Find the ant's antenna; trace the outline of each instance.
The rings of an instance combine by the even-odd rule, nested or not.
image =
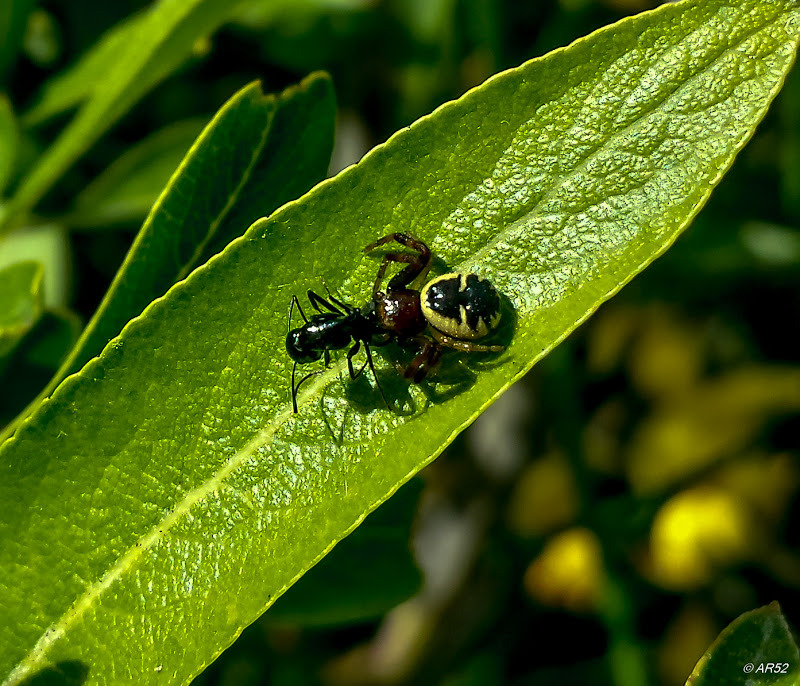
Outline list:
[[[293,312],[294,307],[296,305],[305,324],[308,320],[304,313],[299,301],[296,295],[293,294],[288,317],[287,335],[291,328],[291,323]]]
[[[292,396],[293,410],[296,415],[298,412],[297,399],[297,395],[302,384],[311,377],[321,373],[321,371],[312,372],[304,376],[299,382],[295,384],[295,374],[297,365],[296,361],[293,366],[292,375]]]

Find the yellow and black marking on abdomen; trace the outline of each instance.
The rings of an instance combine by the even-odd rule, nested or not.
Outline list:
[[[476,274],[458,273],[449,273],[440,276],[427,283],[421,291],[421,307],[424,317],[432,327],[451,337],[466,340],[475,340],[485,336],[498,325],[500,318],[500,299],[498,293],[489,281]]]

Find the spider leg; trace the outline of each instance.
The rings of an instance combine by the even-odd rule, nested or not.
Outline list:
[[[501,345],[486,345],[474,343],[470,341],[466,341],[453,338],[433,329],[433,338],[441,345],[464,352],[501,352],[505,347]]]
[[[373,298],[380,292],[380,285],[389,264],[393,262],[407,263],[406,267],[397,274],[389,281],[388,288],[390,290],[406,287],[416,279],[427,274],[431,263],[431,252],[426,244],[412,236],[402,233],[392,233],[367,246],[364,252],[370,252],[380,246],[390,242],[396,242],[415,251],[416,255],[412,254],[395,252],[385,255],[379,269],[373,291]]]
[[[412,380],[415,383],[421,383],[432,369],[435,368],[439,361],[443,350],[438,341],[432,339],[427,336],[417,336],[414,340],[419,343],[421,347],[420,351],[414,358],[408,366],[404,368],[398,365],[398,368],[405,378]]]

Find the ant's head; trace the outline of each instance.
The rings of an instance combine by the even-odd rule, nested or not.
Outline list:
[[[322,356],[322,351],[317,344],[317,341],[312,339],[308,336],[307,327],[303,326],[289,331],[286,338],[286,350],[292,360],[302,364],[313,362],[319,360]]]

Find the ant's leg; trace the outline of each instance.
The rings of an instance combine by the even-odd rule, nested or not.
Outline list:
[[[326,348],[324,351],[324,361],[325,367],[327,370],[330,366],[330,351]]]
[[[347,357],[347,361],[349,374],[351,379],[354,380],[362,373],[366,364],[356,373],[354,369],[352,359],[358,354],[361,345],[361,341],[356,341],[353,345],[348,352]]]
[[[294,413],[298,412],[296,399],[300,388],[303,383],[311,377],[321,373],[320,371],[312,372],[303,377],[295,386],[294,383],[294,368],[293,370],[293,376],[292,380],[293,384],[293,405]]]
[[[505,346],[499,345],[486,345],[474,343],[470,341],[466,341],[453,338],[434,330],[433,335],[436,341],[441,345],[464,352],[499,352],[505,349]]]
[[[393,408],[389,403],[378,379],[374,366],[372,355],[369,344],[365,343],[364,345],[367,359],[367,364],[372,372],[375,383],[386,406],[391,411]],[[364,367],[358,372],[360,374]]]
[[[296,361],[293,365],[291,377],[291,385],[293,410],[296,415],[298,412],[297,401],[296,397],[297,393],[297,388],[295,384],[295,376],[297,364]],[[296,301],[296,295],[295,298]]]
[[[308,298],[312,305],[318,312],[322,312],[319,305],[321,305],[330,311],[337,314],[342,314],[341,310],[340,310],[332,304],[311,290],[307,290],[307,294]]]
[[[326,285],[325,287],[330,301],[346,313],[354,311],[353,307],[345,303],[332,294]]]

